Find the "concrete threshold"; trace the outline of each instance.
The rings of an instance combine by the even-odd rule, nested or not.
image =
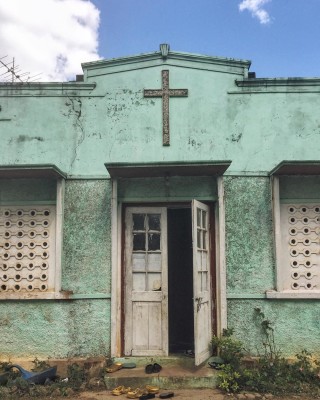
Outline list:
[[[161,389],[191,389],[212,388],[216,388],[216,379],[217,371],[213,369],[206,363],[199,366],[194,366],[194,359],[184,356],[174,356],[170,357],[138,357],[118,358],[114,362],[132,362],[136,364],[136,368],[128,369],[124,368],[112,373],[107,373],[104,378],[107,389],[112,389],[122,385],[133,388],[142,387],[146,385],[153,385],[157,386]],[[159,373],[146,374],[145,370],[145,365],[157,363],[163,367]]]

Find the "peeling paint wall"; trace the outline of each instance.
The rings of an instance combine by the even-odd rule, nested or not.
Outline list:
[[[273,230],[271,206],[271,189],[270,182],[268,177],[225,177],[225,184],[226,214],[226,261],[228,270],[227,277],[227,281],[228,293],[239,294],[253,294],[257,293],[264,294],[266,290],[274,289],[275,280],[275,263],[273,253]]]
[[[110,354],[110,311],[110,302],[103,300],[78,300],[76,301],[22,301],[0,302],[0,320],[1,342],[0,359],[33,358],[60,358],[94,356]]]
[[[260,325],[255,316],[254,308],[259,307],[264,313],[266,318],[273,324],[275,335],[275,341],[277,348],[281,351],[283,355],[293,356],[305,349],[311,352],[316,356],[320,356],[319,343],[319,332],[320,328],[319,307],[318,301],[302,300],[270,300],[248,299],[229,299],[228,304],[228,318],[230,327],[235,327],[235,334],[238,339],[242,340],[246,349],[253,354],[259,354],[263,353],[263,342],[265,338],[262,333]]]
[[[67,181],[66,185],[64,219],[63,261],[62,290],[71,291],[78,294],[111,293],[111,215],[110,211],[111,197],[111,185],[110,180],[87,181],[83,180]],[[108,320],[110,315],[105,315]]]
[[[319,300],[265,300],[265,291],[275,288],[275,264],[270,179],[267,173],[283,160],[318,160],[320,144],[319,81],[300,80],[296,83],[239,88],[235,81],[245,78],[246,66],[233,65],[229,60],[214,62],[202,57],[181,55],[177,58],[116,61],[86,69],[84,83],[9,85],[0,85],[0,132],[1,136],[0,165],[53,164],[67,174],[64,202],[63,255],[61,274],[62,289],[73,293],[74,299],[60,301],[0,301],[0,335],[3,344],[0,356],[40,356],[61,357],[110,354],[111,304],[111,183],[104,164],[114,162],[184,162],[232,160],[231,166],[225,174],[227,294],[228,302],[228,321],[248,349],[256,351],[261,344],[261,337],[253,319],[254,307],[259,306],[270,320],[275,322],[277,342],[289,355],[305,347],[312,352],[319,349]],[[165,179],[119,180],[118,195],[121,201],[188,201],[192,198],[217,200],[216,178],[171,178]],[[55,200],[55,185],[45,181],[21,180],[17,182],[0,180],[0,202]],[[170,70],[170,88],[188,88],[188,98],[170,98],[170,146],[162,147],[162,102],[160,98],[144,98],[143,89],[161,89],[161,72],[164,68]],[[280,197],[319,199],[320,187],[319,178],[284,177],[280,179]]]

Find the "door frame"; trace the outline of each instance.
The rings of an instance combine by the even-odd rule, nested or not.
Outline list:
[[[123,216],[125,207],[134,206],[152,206],[150,207],[181,205],[191,204],[191,198],[189,202],[167,202],[123,203],[118,201],[118,184],[117,179],[112,179],[111,220],[111,295],[110,293],[111,303],[110,327],[111,333],[111,357],[122,357],[124,349],[124,290],[123,286],[124,272],[124,220]],[[214,258],[211,263],[211,279],[214,309],[213,328],[219,336],[227,325],[226,273],[225,254],[225,215],[224,192],[223,177],[217,177],[218,193],[218,199],[215,203],[211,202],[212,206],[211,211],[211,221],[214,217],[214,224],[211,225],[211,240],[213,240],[215,245],[211,250],[211,254]]]

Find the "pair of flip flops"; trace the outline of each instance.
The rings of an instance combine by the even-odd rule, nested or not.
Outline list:
[[[161,371],[162,367],[160,364],[156,363],[152,364],[150,364],[146,365],[145,370],[145,371],[147,374],[158,373]]]

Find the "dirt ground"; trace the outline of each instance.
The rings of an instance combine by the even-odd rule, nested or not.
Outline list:
[[[235,395],[230,395],[223,393],[217,389],[178,389],[176,390],[169,390],[174,392],[174,399],[181,400],[228,400],[236,400],[234,399],[243,400],[311,400],[315,400],[315,397],[302,396],[293,395],[280,397],[276,396],[259,394],[247,393],[243,393]],[[73,400],[97,400],[126,399],[126,395],[118,396],[113,396],[109,391],[103,390],[105,391],[87,391],[79,393],[75,395],[68,396],[68,399]],[[160,396],[156,395],[156,400]]]

